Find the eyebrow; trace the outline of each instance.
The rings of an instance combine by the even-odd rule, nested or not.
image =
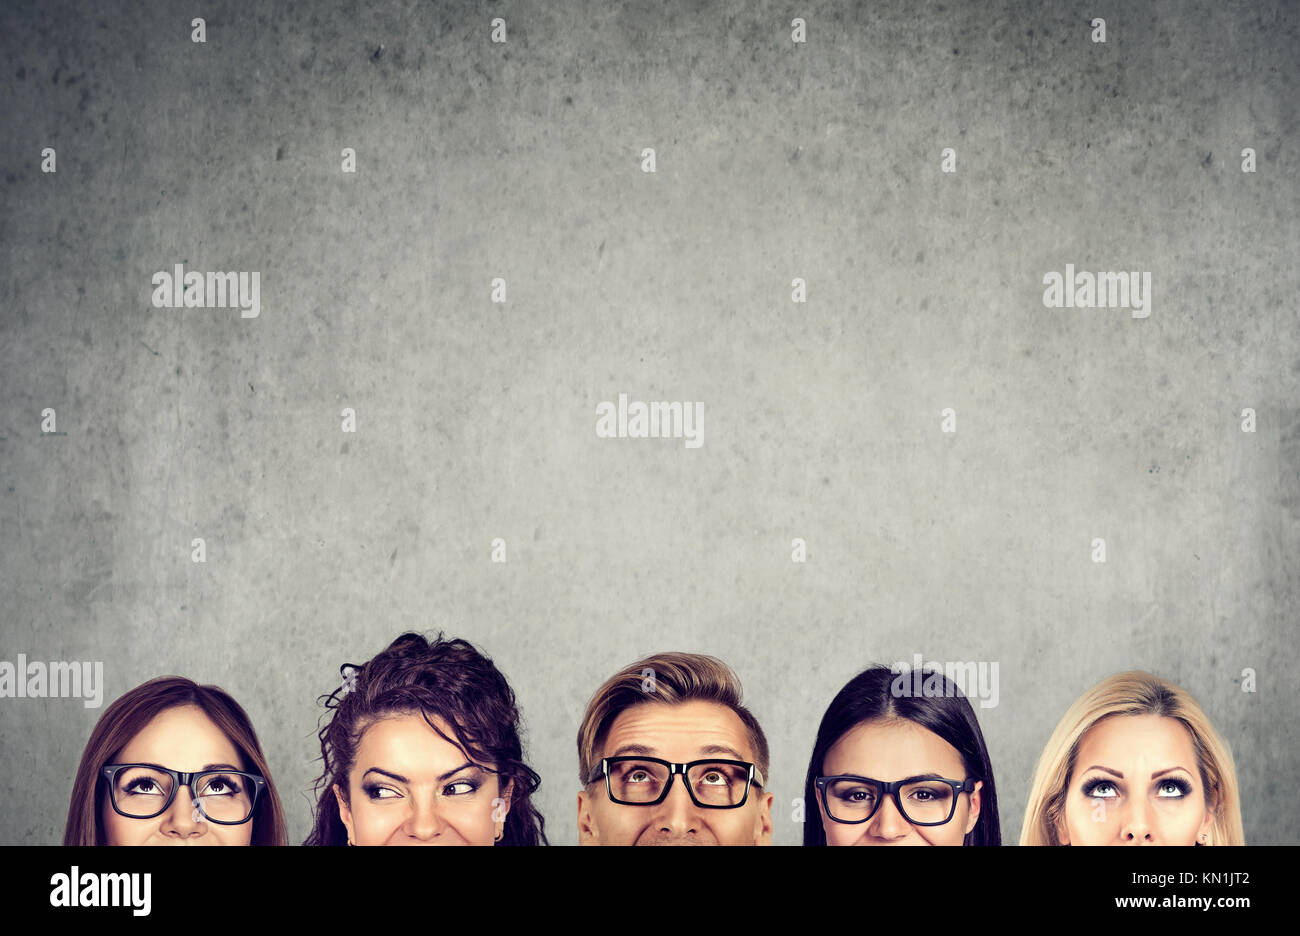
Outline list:
[[[1180,771],[1192,775],[1191,771],[1180,765],[1177,765],[1155,772],[1151,774],[1151,779],[1155,780],[1168,774]],[[1123,773],[1098,765],[1093,765],[1083,772],[1086,773],[1091,770],[1098,770],[1112,775],[1122,780],[1124,777]]]
[[[729,755],[738,760],[746,760],[746,758],[733,748],[722,745],[709,745],[699,749],[700,755]]]
[[[631,755],[650,756],[657,756],[657,751],[653,748],[637,744],[626,744],[621,746],[607,756],[612,757]]]
[[[390,778],[401,783],[409,784],[410,780],[402,775],[377,767],[370,767],[363,775],[363,777],[371,773],[377,773]],[[466,762],[460,766],[444,773],[440,775],[436,778],[437,783],[443,781],[458,773],[468,768],[484,769],[471,762]]]
[[[1094,770],[1098,770],[1114,776],[1120,779],[1124,778],[1123,773],[1109,768],[1098,765],[1094,765],[1085,769],[1084,773]]]
[[[242,772],[242,768],[226,763],[209,763],[193,773],[199,773],[214,770],[228,770],[238,772]],[[138,762],[141,766],[152,767],[164,771],[171,769],[156,763],[148,762]]]

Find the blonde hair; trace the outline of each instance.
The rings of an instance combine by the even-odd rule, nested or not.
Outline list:
[[[714,657],[693,653],[667,652],[654,655],[625,667],[605,682],[595,693],[589,702],[577,736],[580,782],[586,787],[598,762],[597,752],[615,718],[626,709],[645,703],[676,704],[693,700],[713,701],[732,709],[746,728],[757,767],[764,778],[768,778],[769,754],[767,741],[756,719],[742,703],[741,684],[732,669]]]
[[[1038,761],[1028,800],[1020,841],[1020,845],[1059,845],[1058,826],[1063,820],[1067,789],[1076,765],[1076,756],[1082,736],[1103,718],[1118,715],[1156,715],[1177,719],[1190,733],[1205,790],[1215,794],[1214,819],[1206,845],[1243,845],[1244,841],[1235,768],[1230,749],[1216,732],[1196,700],[1183,689],[1149,673],[1132,671],[1113,675],[1090,689],[1072,704],[1057,725]]]

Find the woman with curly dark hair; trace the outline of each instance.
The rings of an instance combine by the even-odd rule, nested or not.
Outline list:
[[[432,641],[408,632],[364,665],[340,667],[344,684],[320,701],[332,712],[319,733],[323,770],[316,783],[317,803],[315,825],[304,845],[545,845],[544,820],[531,801],[541,779],[523,760],[518,709],[512,689],[495,665],[465,640],[437,637]]]

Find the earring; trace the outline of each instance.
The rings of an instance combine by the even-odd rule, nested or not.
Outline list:
[[[493,841],[497,842],[501,841],[503,837],[503,828],[498,828]]]

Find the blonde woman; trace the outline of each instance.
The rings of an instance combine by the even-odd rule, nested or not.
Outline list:
[[[1059,722],[1039,760],[1033,780],[1020,839],[1021,845],[1243,845],[1244,841],[1235,770],[1230,750],[1214,730],[1196,700],[1186,691],[1150,673],[1135,671],[1110,676],[1076,700]]]

